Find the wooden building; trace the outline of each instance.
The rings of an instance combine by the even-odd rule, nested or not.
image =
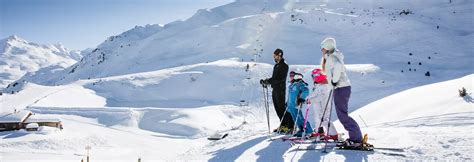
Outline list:
[[[30,111],[26,110],[22,110],[20,111],[16,111],[12,113],[0,114],[0,131],[8,131],[13,130],[26,129],[26,125],[30,124],[31,123],[35,123],[39,126],[47,126],[61,128],[62,130],[62,124],[60,120],[58,119],[46,118],[39,115],[36,115]]]

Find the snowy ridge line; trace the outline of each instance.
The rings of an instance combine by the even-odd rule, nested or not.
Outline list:
[[[31,111],[40,113],[42,111],[93,111],[120,112],[124,112],[132,110],[172,110],[183,111],[187,109],[177,108],[167,108],[147,107],[142,107],[144,108],[138,107],[49,107],[35,106],[31,106],[25,109]],[[225,107],[230,106],[239,106],[237,105],[212,105],[214,106],[201,107],[197,107],[194,109],[199,109],[212,108],[216,106],[221,106]],[[189,108],[192,109],[194,108]]]
[[[356,18],[360,16],[359,15],[347,14],[339,13],[328,10],[323,12],[326,12],[324,13],[330,14],[342,16],[352,17]]]
[[[203,73],[199,71],[185,71],[187,70],[195,68],[202,66],[207,66],[228,67],[242,67],[246,65],[247,64],[252,64],[255,62],[242,62],[238,61],[238,58],[232,57],[234,58],[223,59],[210,62],[206,63],[200,63],[189,65],[180,66],[168,68],[157,70],[137,73],[122,75],[113,76],[91,79],[92,80],[114,80],[129,79],[133,77],[139,77],[150,78],[170,74],[175,74],[196,73]],[[265,63],[257,63],[260,64],[267,64]],[[165,79],[167,78],[162,78]]]
[[[4,39],[0,39],[0,90],[6,90],[9,86],[10,91],[18,91],[18,89],[14,89],[15,81],[20,79],[25,75],[37,73],[41,75],[51,74],[55,71],[60,71],[76,63],[81,57],[78,51],[72,51],[59,44],[53,45],[43,45],[29,42],[15,35],[9,37]]]
[[[135,108],[121,107],[81,107],[69,107],[71,108],[65,107],[45,107],[31,106],[26,109],[36,113],[40,113],[44,111],[86,111],[95,111],[120,112],[124,112],[129,111],[132,109],[136,110],[135,109]],[[137,108],[138,109],[148,109],[146,108]],[[155,108],[158,109],[160,108]]]
[[[380,70],[380,67],[377,66],[373,64],[345,64],[346,70],[349,72],[376,72]],[[307,70],[312,70],[312,69],[317,67],[320,68],[320,66],[318,65],[300,65],[290,64],[290,69]]]

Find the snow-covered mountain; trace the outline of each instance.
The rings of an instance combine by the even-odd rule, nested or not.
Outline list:
[[[119,35],[110,37],[75,65],[65,71],[64,75],[57,76],[56,81],[60,83],[69,83],[78,79],[95,78],[151,71],[166,68],[212,61],[234,57],[247,57],[244,59],[252,58],[252,50],[240,51],[234,47],[244,44],[248,41],[254,41],[252,37],[260,27],[256,24],[257,18],[267,21],[265,15],[257,16],[263,12],[273,12],[282,11],[283,1],[276,1],[269,5],[263,1],[237,1],[233,3],[212,9],[204,9],[197,11],[197,13],[186,21],[179,21],[173,22],[164,26],[156,25],[149,25],[142,27],[138,26]],[[224,23],[227,21],[233,22],[232,18],[249,17],[250,19],[235,25],[230,24],[225,26],[219,27],[218,23]]]
[[[84,146],[91,145],[96,159],[133,161],[140,157],[147,160],[251,161],[387,160],[453,159],[472,160],[472,118],[472,94],[464,98],[456,97],[457,89],[464,87],[472,93],[474,38],[473,1],[382,1],[365,0],[317,1],[302,0],[297,1],[238,0],[232,3],[211,9],[200,10],[188,20],[162,25],[138,26],[119,35],[110,37],[96,48],[85,53],[80,61],[66,69],[49,73],[26,75],[18,81],[20,93],[0,96],[1,112],[7,113],[17,109],[27,108],[37,114],[63,119],[65,129],[61,132],[45,128],[38,133],[16,132],[1,134],[0,154],[8,160],[27,159],[31,157],[23,154],[35,153],[36,159],[51,159],[76,161],[84,156]],[[270,77],[273,63],[272,52],[277,48],[283,49],[286,60],[292,70],[303,73],[308,84],[311,70],[317,66],[321,57],[319,43],[326,36],[335,36],[339,49],[344,53],[347,71],[352,84],[352,92],[349,107],[352,115],[370,136],[370,141],[377,147],[398,147],[405,148],[404,157],[376,153],[372,154],[334,151],[328,155],[313,151],[292,151],[288,144],[278,141],[268,142],[262,87],[258,84],[259,78]],[[229,137],[221,141],[211,142],[205,138],[216,132],[230,132]],[[279,122],[270,104],[271,128],[276,127]],[[241,129],[231,130],[244,121],[248,122]],[[339,132],[345,133],[338,123]],[[431,119],[436,119],[434,124],[429,123]]]
[[[183,105],[166,104],[166,97],[150,97],[176,95],[177,99],[195,100],[200,91],[195,94],[184,93],[174,94],[151,87],[170,87],[159,82],[139,86],[121,87],[121,92],[111,92],[117,88],[109,88],[116,82],[99,78],[115,76],[135,76],[144,73],[170,68],[236,58],[247,62],[255,60],[271,63],[273,49],[280,48],[284,50],[286,61],[290,64],[304,64],[315,65],[320,63],[319,42],[326,36],[333,36],[337,39],[339,48],[345,55],[347,64],[372,64],[381,70],[377,73],[367,75],[353,73],[351,77],[356,85],[353,90],[355,102],[351,108],[353,110],[366,104],[403,89],[463,76],[473,72],[471,55],[473,40],[472,30],[465,26],[472,26],[471,10],[460,7],[471,2],[457,1],[452,3],[426,2],[431,8],[420,7],[419,2],[409,2],[397,4],[381,1],[344,2],[280,1],[252,1],[242,0],[211,9],[200,10],[186,21],[179,21],[164,25],[149,25],[142,27],[136,27],[119,35],[110,37],[76,64],[64,70],[48,76],[33,76],[22,79],[42,85],[55,85],[68,84],[79,80],[98,79],[108,87],[87,86],[109,99],[109,106],[138,106],[179,107]],[[211,97],[203,97],[200,101],[210,103],[231,103],[239,101],[231,97],[217,101]],[[120,94],[135,94],[131,96],[144,96],[140,94],[155,94],[146,99],[139,97],[135,100]],[[181,87],[186,90],[198,88],[192,84],[184,84],[171,87]],[[136,85],[128,79],[118,83],[125,85]],[[170,75],[172,81],[175,75]],[[370,83],[366,85],[359,82]],[[429,72],[430,76],[424,76]]]
[[[24,75],[28,73],[34,73],[43,68],[47,68],[54,71],[59,71],[64,69],[75,63],[82,57],[78,51],[70,51],[60,44],[52,45],[42,45],[28,42],[20,37],[14,35],[7,38],[0,40],[0,86],[2,89],[8,86],[12,87],[14,81],[20,79]]]

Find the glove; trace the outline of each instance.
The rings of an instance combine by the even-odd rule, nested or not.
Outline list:
[[[260,82],[261,85],[264,85],[265,83],[264,79],[261,79]]]
[[[298,105],[299,105],[305,102],[307,100],[301,99],[303,98],[298,98],[296,102],[297,104]]]
[[[264,85],[268,85],[269,84],[269,80],[267,79],[261,79],[260,82],[260,84]]]
[[[311,104],[311,103],[310,99],[307,99],[305,103],[307,104]]]
[[[331,83],[335,88],[337,84],[337,81],[336,83],[331,80]]]
[[[267,88],[267,86],[269,83],[268,79],[262,79],[261,78],[260,83],[262,86],[262,87]]]

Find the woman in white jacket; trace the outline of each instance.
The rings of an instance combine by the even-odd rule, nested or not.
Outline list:
[[[314,86],[311,93],[309,98],[313,108],[315,110],[313,114],[314,118],[314,124],[317,134],[314,136],[324,137],[324,139],[338,141],[338,135],[336,130],[332,122],[329,121],[329,117],[331,108],[328,101],[329,96],[331,88],[327,81],[326,76],[320,68],[317,68],[312,71],[312,75]],[[329,130],[328,133],[325,137],[325,130]],[[329,129],[327,129],[328,123],[330,122]],[[324,65],[324,58],[322,63]]]
[[[321,43],[321,51],[323,56],[326,60],[325,64],[323,67],[324,71],[327,76],[327,80],[330,84],[334,90],[333,93],[334,101],[338,118],[342,125],[347,130],[350,138],[346,140],[344,145],[349,146],[360,146],[362,141],[362,134],[359,126],[355,120],[348,115],[348,104],[351,92],[351,85],[346,73],[346,71],[343,60],[344,58],[343,54],[336,48],[336,42],[334,38],[325,38]]]

